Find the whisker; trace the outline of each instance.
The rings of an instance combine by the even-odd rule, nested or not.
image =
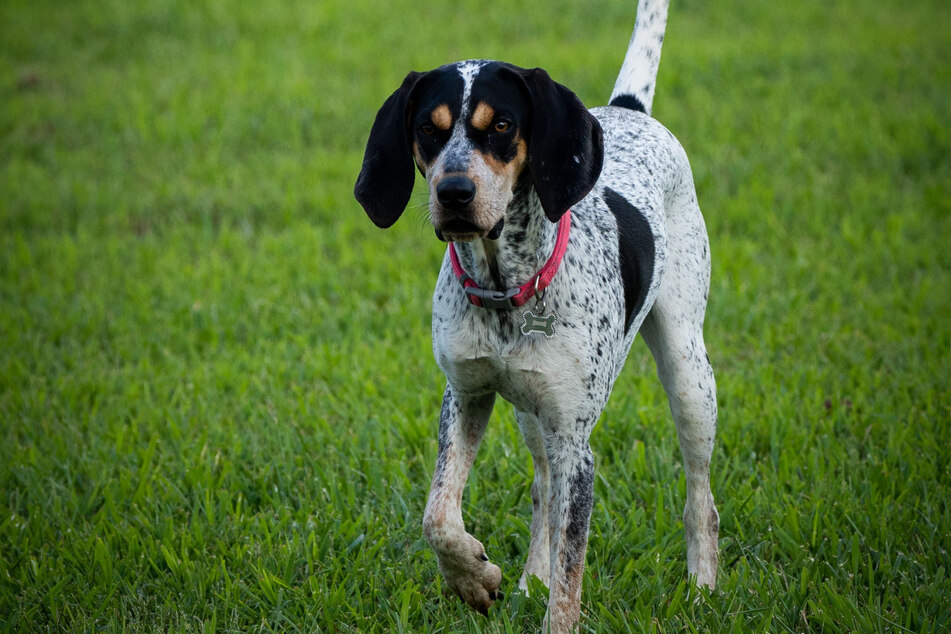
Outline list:
[[[432,223],[430,214],[428,193],[419,192],[421,193],[414,193],[413,198],[418,201],[408,205],[407,210],[413,211],[417,225],[420,229]]]

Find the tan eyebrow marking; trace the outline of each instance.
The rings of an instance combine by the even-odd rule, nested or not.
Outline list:
[[[478,130],[486,130],[491,123],[495,115],[494,109],[485,102],[480,102],[476,108],[471,120],[471,124]]]
[[[452,116],[448,105],[442,104],[434,109],[431,114],[432,123],[439,129],[444,131],[450,129],[452,122]]]

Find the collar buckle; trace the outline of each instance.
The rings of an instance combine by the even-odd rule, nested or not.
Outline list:
[[[517,306],[511,301],[515,296],[519,294],[521,289],[517,288],[511,288],[504,291],[499,291],[480,288],[476,286],[469,286],[464,288],[464,292],[468,295],[470,303],[475,303],[472,298],[478,298],[483,308],[499,310],[513,309]]]

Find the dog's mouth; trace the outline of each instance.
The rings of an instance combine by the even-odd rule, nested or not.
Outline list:
[[[439,227],[435,228],[435,233],[438,239],[445,242],[469,242],[477,239],[484,238],[491,240],[497,240],[501,235],[504,225],[504,218],[499,220],[488,232],[474,223],[468,220],[460,218],[453,218],[444,223]]]

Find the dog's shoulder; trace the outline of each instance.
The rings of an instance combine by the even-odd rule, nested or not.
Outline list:
[[[591,113],[602,126],[605,158],[603,172],[609,175],[627,170],[633,165],[639,167],[639,172],[647,177],[661,178],[668,171],[689,169],[686,159],[686,154],[677,138],[660,122],[646,114],[626,108],[614,106],[591,108]]]
[[[655,233],[663,232],[664,204],[665,197],[692,177],[687,156],[679,141],[664,125],[650,116],[631,109],[613,106],[591,108],[590,113],[599,121],[603,131],[604,159],[601,175],[586,202],[602,211],[609,210],[617,214],[619,204],[636,206],[646,218]],[[597,209],[590,210],[597,214]]]

